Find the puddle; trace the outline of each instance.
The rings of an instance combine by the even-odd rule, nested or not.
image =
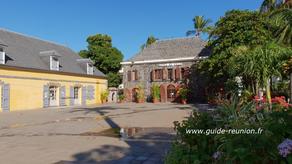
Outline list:
[[[111,129],[107,129],[99,132],[87,132],[79,134],[81,136],[99,136],[114,137],[118,138],[120,137],[119,130],[121,129],[117,128],[109,128]]]

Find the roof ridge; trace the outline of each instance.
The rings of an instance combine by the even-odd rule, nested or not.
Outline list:
[[[12,30],[0,27],[0,31],[1,29],[2,31],[11,33],[22,36],[22,37],[26,37],[37,40],[48,43],[53,44],[59,46],[61,46],[67,48],[71,49],[69,47],[63,44],[54,42],[55,41],[51,41],[39,38],[39,37],[26,34],[20,33],[21,32],[16,32]]]
[[[156,42],[170,41],[175,40],[192,39],[197,39],[201,41],[204,41],[200,38],[195,36],[189,36],[191,37],[187,36],[185,37],[173,37],[161,39],[158,39]]]

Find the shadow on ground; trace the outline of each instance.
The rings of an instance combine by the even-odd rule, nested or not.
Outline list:
[[[78,154],[73,155],[74,161],[60,161],[55,164],[122,164],[159,164],[163,163],[163,160],[168,151],[175,136],[175,131],[171,128],[149,128],[146,130],[144,130],[140,133],[132,137],[126,139],[120,142],[124,142],[128,145],[124,147],[113,145],[102,145],[101,147],[84,152],[76,153]],[[103,106],[91,108],[83,108],[79,111],[91,112],[95,112],[105,117],[105,121],[113,128],[120,129],[119,125],[112,120],[115,116],[126,115],[141,112],[148,112],[160,110],[172,110],[168,107],[166,108],[162,108],[158,106],[153,105],[153,108],[143,109],[147,108],[142,105],[137,106],[134,110],[130,110],[124,113],[108,114],[109,110],[122,109],[131,109],[127,105],[115,106],[105,105],[107,106]],[[174,104],[174,108],[182,110],[188,109],[192,109],[196,106],[190,105],[183,106],[183,105]]]
[[[89,151],[83,152],[73,155],[74,161],[60,161],[55,164],[117,164],[129,164],[133,163],[144,164],[161,164],[171,145],[171,142],[174,137],[174,134],[169,134],[162,132],[146,132],[148,133],[132,138],[127,139],[123,142],[127,143],[128,147],[123,147],[111,145],[104,145],[98,149],[94,149]]]

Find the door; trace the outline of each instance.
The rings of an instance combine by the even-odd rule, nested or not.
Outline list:
[[[57,106],[58,105],[57,96],[57,87],[55,86],[50,86],[49,89],[49,106]]]
[[[167,90],[167,101],[172,102],[175,100],[176,96],[176,89],[174,85],[168,85]]]
[[[74,105],[80,105],[80,98],[79,89],[81,88],[77,87],[74,87],[74,96],[73,94]]]

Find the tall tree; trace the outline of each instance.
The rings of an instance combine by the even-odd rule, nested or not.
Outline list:
[[[232,10],[227,12],[226,12],[225,16],[220,18],[216,23],[209,37],[208,46],[212,48],[212,53],[210,57],[206,60],[202,61],[198,66],[199,71],[207,78],[207,88],[212,88],[215,93],[222,88],[227,88],[226,83],[228,79],[232,79],[234,76],[229,73],[230,67],[230,59],[234,54],[234,50],[241,46],[255,47],[266,43],[272,40],[272,33],[268,30],[267,25],[266,18],[263,16],[258,14],[258,12],[248,11]]]
[[[104,73],[108,76],[108,85],[113,87],[117,87],[120,84],[121,80],[120,76],[118,76],[118,71],[119,71],[121,67],[120,62],[122,61],[123,57],[122,53],[116,48],[112,46],[112,40],[110,36],[101,34],[95,34],[97,35],[90,36],[86,39],[88,43],[87,50],[82,50],[79,52],[80,56],[85,58],[89,58],[93,61],[96,68],[103,72]]]
[[[193,19],[194,30],[190,30],[186,32],[186,34],[187,36],[194,35],[198,37],[202,36],[201,35],[201,33],[206,33],[210,32],[211,28],[211,26],[209,25],[211,22],[211,20],[209,19],[205,19],[204,16],[195,16]]]
[[[218,22],[216,22],[215,27],[210,34],[210,39],[208,44],[213,48],[213,54],[215,55],[217,54],[228,53],[232,52],[230,50],[236,47],[244,45],[247,46],[253,46],[262,45],[272,40],[272,34],[267,27],[268,24],[265,16],[257,14],[259,12],[249,11],[232,10],[227,12],[226,12],[224,17],[220,18]]]
[[[272,13],[269,17],[273,19],[274,21],[273,20],[274,30],[274,35],[279,43],[282,43],[288,46],[292,47],[292,9],[286,8],[282,8],[284,9],[280,9]]]

